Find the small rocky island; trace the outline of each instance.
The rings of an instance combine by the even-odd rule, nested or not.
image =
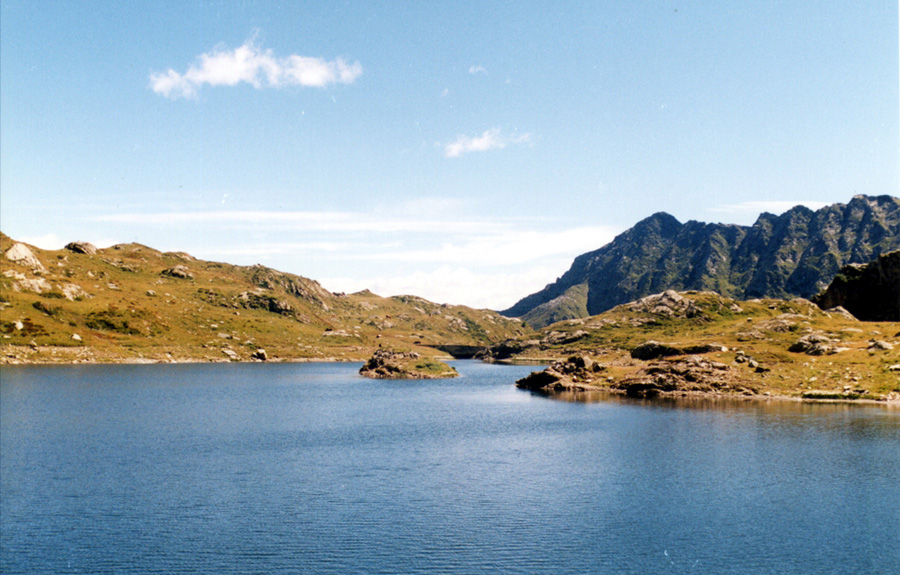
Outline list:
[[[417,352],[403,352],[379,348],[361,369],[359,373],[366,377],[377,379],[437,379],[458,377],[458,373],[454,368],[439,360],[424,358]]]

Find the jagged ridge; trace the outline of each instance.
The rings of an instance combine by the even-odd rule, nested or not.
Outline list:
[[[892,196],[871,196],[857,195],[847,204],[836,204],[814,211],[803,206],[797,206],[779,216],[764,212],[751,227],[692,221],[683,224],[669,214],[657,213],[643,220],[600,249],[578,256],[565,274],[542,290],[525,298],[501,313],[509,317],[520,317],[536,328],[551,322],[597,314],[623,303],[666,290],[709,290],[740,299],[811,297],[824,288],[845,264],[867,262],[886,252],[900,248],[900,199]],[[566,293],[580,285],[586,285],[586,302],[582,311]],[[567,305],[561,309],[554,301]]]

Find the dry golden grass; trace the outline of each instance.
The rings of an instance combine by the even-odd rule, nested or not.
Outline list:
[[[590,318],[562,322],[546,327],[527,349],[515,356],[516,361],[560,359],[576,354],[588,355],[607,366],[604,376],[617,380],[637,375],[649,362],[631,358],[630,351],[651,339],[682,348],[704,344],[717,344],[728,350],[702,354],[707,358],[737,370],[746,387],[760,394],[818,397],[900,398],[900,324],[891,322],[860,322],[837,313],[824,312],[806,300],[770,300],[736,301],[708,292],[687,292],[680,295],[694,303],[692,317],[676,314],[670,317],[665,314],[622,306]],[[831,353],[812,355],[788,350],[802,337],[810,333],[828,337]],[[575,341],[553,343],[567,339]]]
[[[379,346],[412,348],[425,355],[442,355],[434,345],[482,346],[527,332],[520,322],[508,319],[492,311],[437,304],[415,297],[381,297],[371,293],[332,294],[312,280],[258,266],[240,266],[196,260],[185,254],[165,253],[137,244],[123,244],[90,255],[63,250],[49,252],[30,247],[45,269],[36,271],[0,256],[0,353],[4,362],[141,361],[211,361],[248,360],[257,349],[265,349],[270,360],[365,360]],[[176,277],[165,272],[181,265],[191,277]],[[5,253],[15,242],[0,234],[0,252]]]

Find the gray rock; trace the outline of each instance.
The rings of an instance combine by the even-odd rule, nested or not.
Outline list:
[[[877,340],[872,340],[868,348],[869,350],[873,350],[888,351],[893,350],[894,346],[890,343],[885,341]]]
[[[41,270],[45,269],[42,263],[26,245],[21,243],[15,243],[5,254],[6,259],[17,264],[35,269]]]
[[[682,347],[662,343],[654,341],[649,341],[632,350],[631,357],[635,359],[648,360],[664,357],[678,355],[696,355],[709,353],[724,352],[728,351],[727,347],[717,344],[704,344]]]
[[[644,343],[635,348],[631,352],[631,357],[635,359],[646,360],[650,360],[665,357],[684,354],[684,351],[680,348],[651,340]]]
[[[802,353],[813,356],[830,355],[838,352],[832,344],[831,339],[823,335],[817,334],[807,334],[802,337],[795,343],[789,347],[788,351],[796,353]]]
[[[858,321],[856,317],[851,314],[848,310],[841,306],[835,306],[824,311],[830,315],[835,315],[850,320],[854,321]]]
[[[75,253],[79,253],[83,254],[92,255],[97,253],[97,248],[92,244],[87,242],[78,241],[72,242],[66,245],[64,248]]]
[[[193,275],[192,275],[187,267],[182,265],[178,265],[171,268],[166,269],[161,272],[161,274],[171,277],[182,279],[193,279]]]

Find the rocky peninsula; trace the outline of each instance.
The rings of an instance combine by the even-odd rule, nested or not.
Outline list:
[[[519,387],[550,396],[601,391],[639,397],[692,395],[823,400],[863,400],[900,402],[900,324],[893,322],[861,322],[842,308],[823,310],[804,299],[737,301],[712,292],[682,292],[666,291],[620,306],[591,318],[562,321],[542,329],[534,338],[505,341],[491,347],[483,356],[490,361],[513,362],[543,362],[548,366],[516,382]]]

